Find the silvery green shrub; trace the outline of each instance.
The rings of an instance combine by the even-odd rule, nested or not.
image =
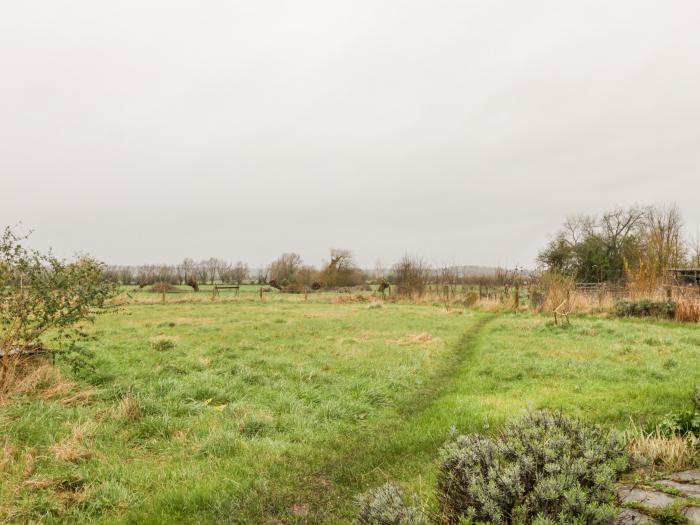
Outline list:
[[[369,492],[358,499],[360,513],[354,524],[359,525],[427,525],[427,520],[420,510],[406,504],[399,488],[394,483],[388,483]]]
[[[621,473],[628,468],[629,462],[624,450],[624,442],[618,435],[559,414],[541,411],[530,413],[508,424],[494,438],[476,434],[459,437],[442,451],[438,480],[438,498],[444,523],[451,524],[530,525],[601,525],[613,523],[618,513],[615,503],[615,484]]]

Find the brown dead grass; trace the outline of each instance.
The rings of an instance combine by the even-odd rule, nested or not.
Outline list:
[[[488,298],[484,297],[479,299],[474,303],[474,307],[480,310],[488,312],[500,312],[507,308],[502,301],[494,298]]]
[[[127,393],[122,398],[118,404],[113,410],[113,417],[120,419],[124,419],[128,421],[138,421],[141,417],[141,410],[137,401],[131,393]]]
[[[332,304],[360,303],[365,303],[369,301],[369,299],[367,296],[358,294],[355,295],[351,294],[343,294],[332,298],[331,301]]]
[[[82,477],[77,475],[73,475],[65,478],[53,478],[45,476],[29,479],[23,482],[19,488],[24,491],[49,491],[57,498],[60,505],[64,510],[70,506],[84,502],[90,497],[90,487]]]
[[[427,346],[439,343],[441,340],[440,338],[434,337],[430,334],[426,332],[424,332],[417,334],[412,334],[398,339],[390,340],[391,343],[403,346],[408,345]]]
[[[107,300],[106,303],[109,306],[123,306],[128,304],[131,302],[131,298],[127,294],[123,293],[112,298]]]
[[[96,422],[88,421],[73,426],[70,435],[65,439],[49,447],[49,451],[53,454],[56,459],[60,461],[73,463],[88,459],[93,456],[89,449],[85,446],[85,442],[91,437],[96,428]]]
[[[15,448],[10,442],[6,436],[4,443],[0,452],[0,474],[4,473],[12,460],[15,452]]]
[[[697,450],[698,446],[697,439],[692,436],[666,436],[658,430],[648,433],[635,430],[633,436],[628,443],[628,450],[632,455],[642,459],[653,470],[660,468],[665,471],[678,471],[688,469],[697,465]]]
[[[23,477],[26,478],[30,477],[34,472],[35,466],[33,450],[31,448],[25,452],[23,460],[24,462],[22,473]]]
[[[13,396],[26,396],[33,399],[52,400],[58,400],[63,406],[72,406],[87,403],[94,392],[90,390],[77,391],[75,384],[63,378],[58,368],[52,365],[43,358],[19,358],[12,359],[2,378],[2,387],[0,391],[0,405],[8,402]]]
[[[692,323],[696,323],[700,322],[700,300],[682,297],[676,301],[676,307],[675,318],[677,322]]]
[[[147,289],[147,291],[157,293],[170,293],[177,292],[180,290],[176,287],[168,283],[164,283],[155,283]]]

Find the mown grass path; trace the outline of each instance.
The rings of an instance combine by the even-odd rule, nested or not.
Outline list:
[[[453,424],[448,414],[438,408],[443,399],[460,386],[454,381],[470,362],[483,331],[498,315],[485,313],[464,334],[446,359],[438,372],[394,410],[393,414],[351,435],[343,435],[327,445],[321,467],[300,473],[296,483],[284,492],[265,495],[267,511],[262,523],[308,524],[315,523],[350,523],[355,513],[355,496],[389,479],[402,480],[417,478],[436,457],[438,451],[450,434]]]
[[[322,465],[312,470],[297,465],[298,479],[283,493],[266,495],[265,523],[309,524],[313,523],[350,524],[356,512],[354,496],[392,479],[419,494],[429,510],[434,510],[435,463],[438,451],[453,432],[465,433],[497,428],[507,419],[529,409],[557,409],[597,424],[624,429],[633,421],[638,425],[652,424],[669,411],[684,409],[694,385],[700,383],[700,333],[699,327],[655,322],[631,322],[593,317],[575,318],[570,325],[558,326],[544,316],[478,313],[478,317],[428,380],[379,421],[358,429],[355,434],[340,436],[323,447],[323,458],[308,465]]]

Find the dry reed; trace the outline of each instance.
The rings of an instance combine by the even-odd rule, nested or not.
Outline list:
[[[700,322],[700,297],[697,289],[681,289],[674,301],[675,301],[675,318],[677,322],[692,323],[696,323]]]

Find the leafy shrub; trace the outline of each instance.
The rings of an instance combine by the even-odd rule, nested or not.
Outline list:
[[[615,304],[614,313],[619,317],[654,317],[662,319],[674,319],[676,314],[676,304],[672,301],[652,301],[644,299],[636,301],[620,301]]]
[[[691,435],[700,436],[700,413],[694,409],[683,410],[683,411],[668,413],[657,423],[656,427],[664,436],[680,436]]]
[[[25,248],[22,244],[26,237],[17,236],[8,227],[0,232],[0,397],[11,393],[13,388],[22,382],[24,374],[32,372],[31,360],[21,364],[23,352],[41,352],[46,346],[71,351],[71,365],[77,369],[87,365],[86,354],[80,355],[76,345],[87,338],[85,331],[79,328],[81,323],[94,321],[96,315],[109,310],[108,300],[114,296],[117,287],[103,279],[104,264],[85,256],[70,261],[60,260],[52,255]]]
[[[357,500],[360,510],[359,515],[354,525],[427,525],[427,520],[420,510],[407,505],[399,488],[394,483],[388,483],[371,491]]]
[[[679,436],[700,436],[700,386],[696,386],[691,398],[692,407],[680,411],[667,413],[661,420],[645,427],[644,432],[648,434],[650,433],[657,432],[666,437]]]
[[[609,524],[614,522],[619,510],[615,506],[615,483],[619,476],[629,465],[622,438],[599,428],[588,426],[575,419],[547,412],[533,412],[507,425],[498,435],[492,438],[476,434],[462,436],[443,450],[438,480],[438,496],[445,523],[533,524],[550,525],[578,523],[582,525]]]
[[[174,349],[176,345],[176,342],[174,338],[169,336],[163,335],[159,335],[150,339],[150,344],[153,349],[159,351],[166,351]]]

